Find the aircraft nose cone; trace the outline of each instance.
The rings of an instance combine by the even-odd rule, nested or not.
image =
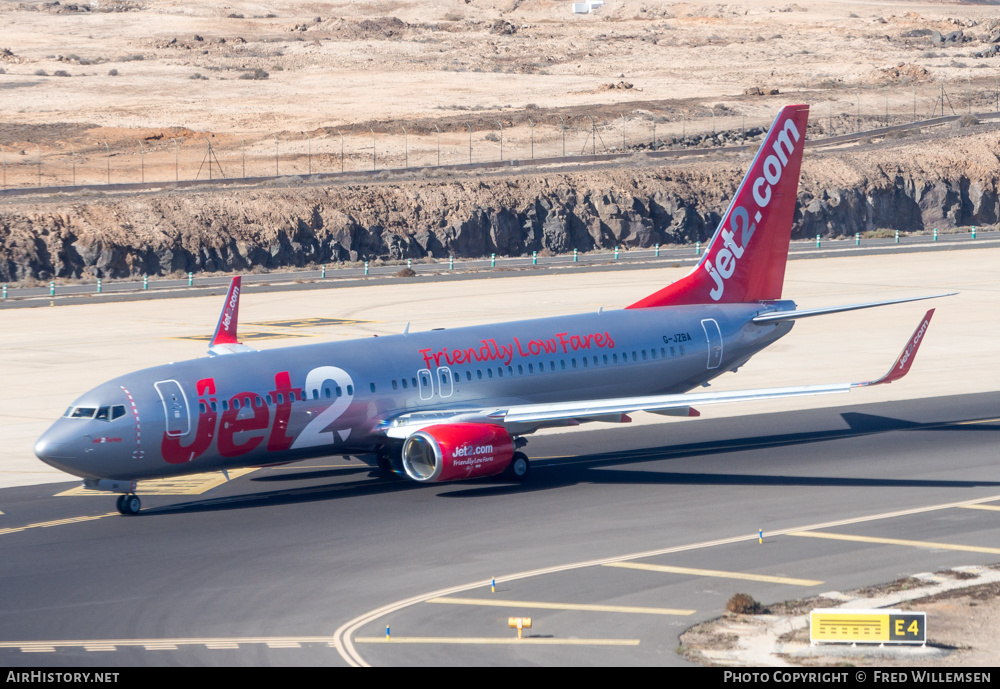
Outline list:
[[[37,441],[34,448],[34,452],[39,459],[49,465],[66,472],[76,474],[71,465],[77,456],[72,446],[58,429],[54,427],[44,433]]]

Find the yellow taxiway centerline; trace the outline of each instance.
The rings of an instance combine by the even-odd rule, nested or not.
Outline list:
[[[800,531],[786,534],[792,536],[819,538],[835,540],[915,547],[933,549],[939,549],[979,553],[1000,554],[1000,548],[953,544],[936,542],[859,536],[824,532]]]
[[[637,646],[641,641],[637,639],[584,639],[570,638],[564,639],[529,637],[519,639],[514,637],[393,637],[389,640],[385,637],[359,637],[352,640],[356,643],[374,644],[378,643],[390,645],[397,644],[467,644],[490,645],[516,644],[537,645],[578,645],[601,646]]]
[[[424,601],[430,603],[496,607],[507,607],[600,612],[610,612],[640,614],[675,615],[692,615],[696,610],[644,607],[607,605],[593,604],[574,604],[513,600],[438,597]]]
[[[242,644],[264,644],[271,648],[299,648],[303,644],[325,644],[335,648],[337,643],[334,638],[327,636],[304,636],[300,637],[244,637],[196,638],[128,639],[62,640],[42,641],[12,641],[0,642],[0,649],[19,649],[25,652],[53,652],[58,648],[83,648],[89,651],[113,651],[120,647],[143,647],[149,650],[175,650],[179,646],[203,645],[213,649],[237,649]]]
[[[220,471],[187,475],[170,478],[156,479],[139,481],[136,492],[145,496],[200,495],[235,479],[256,471],[257,467],[229,469],[229,479]],[[78,486],[56,494],[56,497],[66,497],[95,496],[108,497],[109,493],[105,491],[90,490],[82,486]]]
[[[0,535],[20,532],[36,528],[43,528],[96,520],[108,517],[116,516],[120,516],[118,512],[113,512],[100,515],[76,517],[39,523],[30,524],[18,527],[12,527],[0,529]]]
[[[966,509],[975,509],[989,511],[1000,511],[1000,506],[988,505],[962,505],[958,507]]]
[[[824,581],[735,572],[681,567],[628,562],[606,563],[604,566],[643,570],[657,572],[721,578],[735,579],[800,586],[813,586],[822,585]]]

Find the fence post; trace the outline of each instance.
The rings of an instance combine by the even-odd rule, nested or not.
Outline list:
[[[860,232],[856,232],[858,233],[855,233],[855,242],[856,246],[860,246]]]
[[[936,242],[938,241],[938,228],[934,228],[933,231],[933,241]]]
[[[820,248],[821,244],[821,238],[819,234],[817,234],[816,237],[816,248]]]
[[[97,279],[97,288],[96,286],[97,293],[102,293],[102,280],[99,276]]]
[[[143,290],[148,290],[148,275],[144,275],[143,278]]]
[[[658,258],[659,257],[660,249],[660,245],[656,244],[654,248],[654,256]]]
[[[899,242],[899,232],[897,229],[895,232],[895,243],[898,244]]]
[[[193,272],[189,272],[188,275],[188,287],[192,287],[193,285]]]
[[[4,283],[2,287],[2,298],[5,299],[7,298],[7,294],[8,288],[6,283]]]
[[[492,252],[491,257],[491,268],[495,268],[496,264],[496,254]]]
[[[54,281],[50,281],[50,297],[55,295],[55,285]]]
[[[537,251],[533,251],[532,258],[532,263],[533,265],[537,265]]]
[[[454,266],[454,256],[449,256],[449,270],[453,270]]]
[[[974,226],[973,225],[971,229],[972,233],[972,239],[976,239],[976,227]]]
[[[697,241],[696,244],[696,256],[700,256],[700,241]]]
[[[321,278],[326,278],[326,267],[324,263],[321,267]]]
[[[140,147],[140,152],[141,174],[141,183],[144,183],[144,159],[145,151],[144,146],[141,139],[138,140]]]
[[[364,275],[369,275],[369,261],[366,260],[364,263]]]
[[[578,249],[574,248],[573,253],[573,261],[576,262],[578,261]]]

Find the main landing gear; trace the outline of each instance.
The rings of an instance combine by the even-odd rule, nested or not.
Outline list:
[[[530,472],[530,461],[525,453],[515,452],[510,463],[502,475],[504,479],[517,482],[524,482],[527,478]]]
[[[141,502],[138,496],[132,493],[121,495],[117,498],[116,506],[119,513],[128,516],[132,516],[138,514],[141,508]]]

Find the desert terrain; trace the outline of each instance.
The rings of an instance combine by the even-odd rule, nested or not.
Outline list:
[[[925,2],[813,2],[800,4],[751,0],[735,3],[610,0],[589,14],[573,14],[570,2],[551,0],[445,0],[349,2],[192,2],[188,0],[61,2],[3,2],[0,25],[0,143],[4,148],[5,186],[138,181],[270,175],[278,174],[415,166],[556,155],[675,144],[717,131],[766,127],[781,104],[810,102],[816,135],[932,116],[946,114],[997,109],[1000,21],[993,4]]]
[[[73,3],[7,2],[0,6],[0,160],[0,280],[11,283],[278,268],[350,261],[603,250],[708,239],[753,153],[753,145],[782,105],[798,102],[812,105],[808,139],[860,131],[871,132],[843,147],[807,153],[793,236],[851,236],[857,232],[950,230],[995,225],[1000,214],[995,163],[1000,152],[1000,121],[985,116],[1000,109],[1000,23],[995,6],[930,2],[684,3],[611,0],[587,14],[573,14],[570,3],[551,0],[376,2],[195,3],[178,0]],[[646,156],[653,149],[704,149],[705,157],[672,161]],[[943,115],[964,117],[950,124],[905,131],[879,130]],[[518,169],[454,170],[447,165],[516,160]],[[627,154],[613,164],[576,163],[574,156],[613,152]],[[222,178],[231,182],[180,190],[169,183]],[[141,182],[152,188],[117,195],[114,185]],[[715,146],[747,144],[747,150],[713,155]],[[565,157],[561,163],[533,164],[532,159]]]

